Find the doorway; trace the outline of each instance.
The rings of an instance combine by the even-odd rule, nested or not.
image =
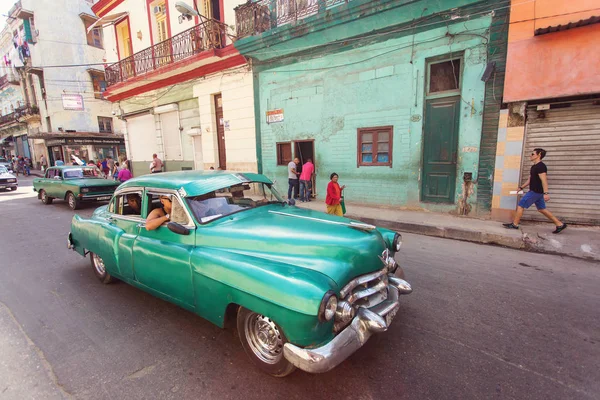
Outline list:
[[[49,166],[55,166],[55,162],[58,160],[63,160],[64,162],[63,157],[62,146],[53,146],[49,148]]]
[[[422,193],[422,201],[441,203],[454,203],[456,179],[458,134],[460,103],[460,97],[450,97],[426,101],[426,115],[424,131],[423,166]]]
[[[218,158],[218,167],[224,170],[226,169],[226,148],[225,143],[223,113],[222,100],[222,96],[220,93],[214,95],[215,110],[215,114],[217,130],[217,136]]]
[[[306,163],[308,159],[311,159],[313,164],[315,168],[315,175],[314,173],[311,181],[312,185],[311,196],[312,198],[316,197],[317,193],[316,188],[316,170],[317,166],[315,158],[314,140],[306,140],[302,141],[294,141],[294,154],[300,161],[299,173],[303,172],[302,171],[302,166]]]

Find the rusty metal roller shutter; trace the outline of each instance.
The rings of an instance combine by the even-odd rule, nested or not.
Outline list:
[[[523,162],[521,177],[523,183],[528,177],[530,169],[529,155],[534,148],[542,148],[548,151],[544,161],[548,168],[549,191],[551,199],[547,206],[554,215],[567,222],[600,225],[600,100],[588,100],[579,102],[552,104],[550,110],[538,111],[535,106],[527,109],[527,124]],[[548,220],[532,207],[525,214],[525,218],[536,220]]]

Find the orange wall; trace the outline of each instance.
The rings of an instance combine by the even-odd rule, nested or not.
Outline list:
[[[596,49],[600,40],[600,24],[537,36],[533,36],[536,29],[565,24],[600,15],[600,2],[596,0],[513,0],[511,7],[506,76],[504,95],[504,102],[561,97],[581,94],[600,93],[600,52]]]

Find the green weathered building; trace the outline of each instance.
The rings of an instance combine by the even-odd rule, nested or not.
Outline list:
[[[347,2],[332,0],[265,0],[243,4],[235,10],[238,38],[235,44],[240,53],[250,58],[253,67],[256,117],[257,154],[261,171],[277,181],[280,191],[287,192],[287,162],[294,156],[305,159],[312,156],[317,167],[316,188],[319,201],[324,201],[326,186],[333,171],[340,175],[340,183],[347,185],[346,201],[471,214],[485,214],[490,212],[496,141],[504,75],[508,21],[507,2],[462,0],[416,1],[384,0],[378,1],[354,0]]]

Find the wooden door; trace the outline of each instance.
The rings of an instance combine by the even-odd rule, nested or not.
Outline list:
[[[225,171],[226,167],[226,150],[225,143],[224,126],[224,122],[222,102],[222,95],[217,93],[214,97],[215,105],[215,112],[217,131],[218,158],[218,166]]]
[[[426,113],[424,131],[423,156],[422,190],[421,195],[422,201],[453,204],[455,200],[455,195],[459,125],[460,97],[454,96],[426,101]]]

